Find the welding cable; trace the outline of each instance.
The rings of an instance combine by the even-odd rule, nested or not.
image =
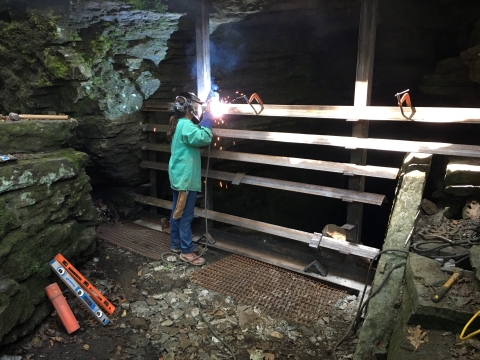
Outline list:
[[[388,252],[400,252],[404,253],[409,254],[409,251],[405,250],[395,249],[386,249],[381,251],[374,257],[370,263],[367,273],[366,278],[364,289],[358,307],[356,315],[351,324],[349,328],[341,339],[337,342],[332,351],[333,356],[334,360],[338,359],[337,358],[335,353],[337,348],[348,336],[353,329],[355,334],[358,325],[358,321],[365,307],[369,302],[380,290],[384,285],[389,277],[392,273],[396,269],[406,265],[406,262],[400,263],[393,266],[390,270],[384,277],[382,281],[375,291],[363,302],[367,290],[369,274],[372,268],[374,261],[382,254]]]
[[[427,253],[438,251],[445,248],[452,247],[452,248],[459,247],[463,247],[472,245],[471,239],[459,241],[453,241],[447,238],[440,236],[435,235],[435,239],[431,240],[419,241],[412,245],[412,250],[417,253],[421,254],[423,256],[431,258],[462,258],[469,255],[469,250],[460,253],[449,255],[433,255]],[[434,246],[428,246],[430,245],[436,245]]]

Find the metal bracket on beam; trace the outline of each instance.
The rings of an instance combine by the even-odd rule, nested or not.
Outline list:
[[[307,272],[310,268],[315,267],[320,274],[321,275],[325,277],[328,273],[328,271],[327,267],[320,263],[318,260],[314,260],[313,262],[306,266],[303,270],[303,272]]]
[[[348,176],[352,176],[353,178],[354,174],[355,173],[348,172],[344,172],[343,175]]]
[[[355,242],[356,244],[357,238],[356,234],[357,228],[357,226],[353,224],[344,224],[344,225],[340,227],[346,231],[346,240],[350,242]]]
[[[243,173],[237,172],[233,180],[232,179],[232,184],[235,185],[239,185],[242,179],[245,174],[246,173]]]
[[[309,247],[316,249],[318,249],[320,244],[321,239],[323,235],[320,233],[318,233],[314,232],[313,236],[310,240],[309,243]]]

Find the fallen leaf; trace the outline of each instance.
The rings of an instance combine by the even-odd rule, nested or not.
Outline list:
[[[127,311],[125,310],[124,309],[121,315],[121,317],[125,317],[127,315]]]
[[[269,353],[265,353],[263,354],[264,356],[264,360],[274,360],[275,358],[274,354]]]
[[[63,342],[65,341],[62,337],[58,336],[54,337],[51,337],[51,341],[52,340],[59,342]]]
[[[84,350],[87,351],[89,350],[89,345],[88,344],[84,344],[83,347]]]
[[[250,360],[262,360],[263,358],[263,351],[261,350],[255,349],[253,350],[248,350],[248,351],[250,354]]]
[[[407,338],[414,347],[415,351],[422,343],[424,343],[428,341],[428,337],[427,336],[428,332],[421,329],[421,325],[417,325],[416,327],[408,327],[407,330],[410,335]]]
[[[138,270],[137,276],[139,276],[139,278],[142,274],[142,270],[140,270],[139,272]]]
[[[132,284],[136,283],[136,281],[137,280],[133,279],[131,281]]]
[[[106,256],[106,260],[109,260],[110,259],[109,256]]]

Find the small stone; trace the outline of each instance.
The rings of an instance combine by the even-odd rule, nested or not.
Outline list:
[[[151,298],[148,298],[146,301],[147,304],[151,306],[157,305],[156,304],[156,303],[155,299]]]
[[[142,329],[147,330],[149,326],[145,318],[142,318],[138,317],[136,318],[132,318],[130,321],[130,325],[134,328],[138,329]]]
[[[437,207],[434,203],[427,199],[422,199],[421,202],[421,206],[427,215],[432,215],[437,213],[438,212],[438,208]]]
[[[269,334],[269,335],[275,338],[282,339],[283,337],[283,335],[277,331],[274,331]]]
[[[163,326],[168,326],[166,327],[173,325],[173,321],[172,321],[169,319],[168,319],[160,324]]]
[[[161,344],[163,344],[168,340],[170,339],[171,335],[169,334],[166,334],[162,335],[162,336],[159,341],[160,341]]]
[[[179,309],[177,309],[173,311],[170,315],[170,317],[174,320],[176,320],[183,316],[184,313],[185,312]]]

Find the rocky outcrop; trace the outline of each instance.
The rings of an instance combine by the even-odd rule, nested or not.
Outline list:
[[[68,131],[56,133],[52,130],[59,129],[59,123],[46,121],[38,127],[45,129],[44,134],[50,134],[52,140],[36,138],[36,134],[32,132],[33,148],[40,150],[39,143],[43,143],[48,151],[15,155],[19,160],[0,164],[0,290],[0,343],[8,343],[27,333],[47,315],[51,308],[46,300],[44,288],[54,280],[48,263],[57,253],[61,253],[67,258],[77,260],[84,258],[95,250],[95,227],[97,214],[90,197],[91,186],[84,168],[88,160],[88,155],[69,148],[58,147],[72,136]],[[21,121],[14,125],[6,123],[0,124],[0,133],[5,134],[12,131],[6,139],[19,132],[25,135],[24,142],[29,145],[27,132],[36,128],[33,123]]]
[[[370,300],[364,323],[360,331],[359,338],[354,358],[360,360],[370,358],[384,358],[387,354],[391,336],[398,316],[396,303],[400,302],[402,285],[405,272],[404,268],[407,255],[400,251],[408,252],[405,242],[408,241],[414,226],[418,210],[420,206],[427,176],[428,168],[427,164],[431,161],[431,155],[419,154],[409,154],[406,158],[402,167],[397,189],[397,194],[392,208],[384,244],[382,250],[392,249],[401,250],[388,252],[382,255],[377,266],[377,270],[372,285],[372,291],[376,291],[388,275],[388,280],[377,295]],[[416,170],[420,166],[424,166],[424,171]]]

